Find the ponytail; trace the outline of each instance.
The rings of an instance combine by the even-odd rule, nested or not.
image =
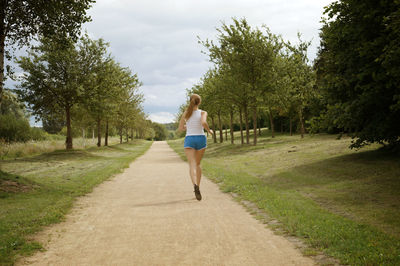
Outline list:
[[[188,120],[191,116],[193,112],[194,107],[199,105],[201,102],[201,98],[200,96],[196,94],[192,94],[190,98],[190,102],[188,107],[185,113],[185,120]]]

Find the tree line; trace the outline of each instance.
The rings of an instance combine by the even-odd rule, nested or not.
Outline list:
[[[108,144],[109,125],[115,126],[122,142],[122,135],[133,135],[134,130],[139,131],[140,138],[144,136],[142,130],[145,126],[145,115],[142,109],[143,95],[137,91],[141,84],[136,74],[132,74],[130,70],[121,66],[107,52],[107,44],[101,39],[92,41],[86,33],[77,41],[70,39],[62,38],[60,42],[59,38],[41,38],[39,45],[32,47],[28,52],[28,56],[20,57],[17,61],[24,74],[19,78],[21,82],[17,89],[20,99],[28,104],[34,115],[41,118],[46,124],[56,120],[66,125],[66,149],[72,149],[71,121],[73,117],[75,125],[83,129],[87,128],[94,122],[97,127],[97,145],[101,146],[102,134],[101,130],[104,122],[105,128],[105,145]]]
[[[155,139],[164,139],[167,133],[164,127],[148,120],[142,108],[143,96],[139,91],[141,84],[137,75],[128,68],[121,66],[107,51],[108,45],[103,39],[93,40],[86,34],[81,34],[81,24],[91,20],[86,13],[94,0],[74,1],[30,1],[2,0],[0,10],[0,123],[0,139],[7,141],[25,141],[31,139],[39,139],[44,136],[39,129],[29,127],[29,117],[33,115],[42,121],[44,130],[50,133],[64,132],[66,136],[66,149],[73,149],[73,133],[80,130],[84,138],[89,134],[86,129],[96,130],[98,147],[102,145],[102,136],[104,136],[104,145],[108,145],[108,137],[110,133],[119,135],[121,143],[124,135],[128,141],[132,137]],[[4,81],[8,77],[20,82],[15,90],[4,88]],[[16,47],[28,47],[26,56],[15,58],[14,53]],[[10,64],[14,60],[24,73],[17,77]]]
[[[400,51],[398,44],[400,28],[400,4],[395,1],[364,1],[361,7],[359,2],[351,0],[341,0],[333,3],[325,8],[322,28],[320,33],[321,41],[316,60],[310,63],[306,52],[311,42],[303,41],[300,34],[296,45],[284,40],[280,36],[272,33],[268,27],[255,28],[250,26],[245,19],[233,19],[231,24],[222,23],[221,27],[217,29],[216,41],[198,39],[213,65],[202,77],[198,83],[188,90],[188,94],[197,93],[203,97],[202,108],[208,112],[214,130],[219,129],[219,142],[224,141],[223,130],[227,141],[229,128],[231,143],[234,143],[233,133],[235,129],[240,131],[241,143],[250,143],[250,129],[253,129],[252,144],[257,145],[257,130],[262,126],[268,126],[273,138],[277,127],[292,134],[296,130],[302,138],[306,132],[316,133],[321,132],[347,134],[354,138],[350,148],[357,148],[376,142],[391,147],[400,147],[400,77],[399,73]],[[177,116],[179,118],[185,108],[183,104]],[[218,142],[215,134],[213,142]]]
[[[223,128],[230,129],[231,142],[234,143],[233,133],[235,125],[239,125],[241,144],[250,143],[250,129],[253,128],[253,145],[257,144],[257,130],[268,120],[272,135],[274,138],[276,119],[280,119],[281,128],[293,132],[293,127],[300,128],[302,138],[305,132],[304,112],[318,95],[315,91],[315,73],[307,58],[307,52],[310,42],[302,41],[299,34],[299,42],[296,46],[284,41],[280,36],[273,34],[266,25],[261,28],[252,28],[245,19],[233,19],[233,23],[229,25],[224,23],[218,30],[217,41],[199,40],[213,64],[213,68],[209,69],[197,84],[192,87],[188,92],[200,94],[203,99],[202,108],[207,111],[211,120],[212,127],[219,130],[219,141],[223,141]],[[218,136],[214,135],[214,143]]]

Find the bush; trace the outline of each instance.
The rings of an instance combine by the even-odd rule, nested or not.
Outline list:
[[[30,139],[33,140],[37,141],[42,140],[46,140],[48,137],[48,135],[43,129],[35,127],[32,127],[30,130]]]
[[[26,119],[22,118],[17,118],[12,114],[7,114],[3,115],[0,115],[0,139],[3,139],[8,142],[20,141],[25,142],[31,139],[31,129],[29,123]]]

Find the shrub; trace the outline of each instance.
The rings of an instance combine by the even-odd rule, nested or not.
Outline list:
[[[32,127],[30,130],[30,139],[33,140],[37,141],[42,140],[46,140],[48,135],[43,129],[35,127]]]
[[[22,142],[28,141],[31,137],[31,132],[29,123],[26,119],[22,118],[17,118],[12,114],[7,114],[3,115],[0,115],[0,138],[3,139],[8,142],[19,141],[24,141]]]

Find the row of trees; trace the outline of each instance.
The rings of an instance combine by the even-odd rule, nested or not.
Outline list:
[[[362,5],[356,0],[339,0],[326,7],[320,36],[321,42],[317,57],[312,66],[307,58],[307,49],[311,43],[300,40],[297,45],[293,45],[274,34],[265,26],[260,29],[250,27],[245,19],[233,19],[232,25],[223,24],[219,29],[216,41],[199,41],[206,49],[206,53],[214,65],[188,93],[199,93],[203,98],[203,109],[208,111],[214,129],[219,129],[220,141],[223,141],[223,127],[229,127],[233,144],[233,130],[238,124],[241,134],[241,142],[244,143],[244,130],[246,143],[249,143],[249,131],[251,124],[254,131],[253,144],[257,143],[257,125],[263,124],[267,118],[274,137],[275,124],[279,122],[282,130],[285,126],[291,134],[294,126],[303,135],[307,129],[311,132],[346,133],[353,137],[352,148],[358,148],[370,143],[377,142],[397,149],[400,145],[400,73],[399,69],[400,57],[399,41],[400,23],[400,3],[396,1],[364,1]],[[180,115],[184,109],[182,105]]]
[[[141,84],[136,74],[132,74],[128,68],[121,67],[111,56],[107,51],[108,44],[101,39],[93,41],[86,33],[77,41],[71,38],[52,38],[42,37],[39,44],[30,49],[27,56],[20,57],[17,61],[20,68],[24,71],[21,77],[17,92],[21,100],[27,103],[34,116],[42,118],[45,128],[57,125],[66,125],[66,149],[73,148],[71,129],[72,121],[75,126],[81,128],[85,136],[85,129],[96,124],[98,141],[96,145],[101,146],[102,134],[101,129],[105,127],[105,145],[108,145],[109,126],[116,128],[122,143],[122,135],[129,135],[133,137],[135,131],[137,137],[145,137],[147,127],[146,117],[142,109],[143,95],[137,91]]]
[[[207,40],[199,42],[206,48],[206,53],[215,66],[202,77],[201,81],[192,88],[188,93],[197,93],[202,96],[203,100],[202,108],[207,110],[214,129],[218,128],[220,133],[220,141],[223,142],[223,125],[229,124],[232,144],[234,142],[233,133],[235,124],[238,124],[241,134],[241,143],[250,143],[250,128],[253,127],[253,144],[257,145],[257,128],[267,117],[274,137],[275,123],[276,117],[289,121],[289,130],[292,134],[294,120],[298,122],[302,138],[305,131],[304,120],[304,114],[306,109],[317,95],[314,88],[315,80],[315,74],[307,59],[307,49],[311,43],[302,41],[299,35],[299,45],[293,45],[288,42],[283,41],[281,37],[274,34],[265,26],[260,29],[251,27],[245,19],[233,19],[233,24],[229,25],[224,23],[218,30],[217,42]],[[216,135],[213,139],[216,143]]]
[[[33,114],[43,122],[43,129],[50,133],[65,132],[67,150],[72,148],[72,131],[82,130],[82,136],[87,135],[86,129],[96,129],[99,147],[101,143],[101,136],[105,134],[105,145],[107,145],[108,133],[118,133],[121,141],[124,134],[128,140],[134,136],[149,139],[166,137],[165,129],[146,119],[141,106],[144,97],[137,91],[140,83],[136,74],[132,74],[128,68],[121,67],[107,52],[107,44],[102,40],[91,40],[87,35],[81,36],[81,24],[92,20],[86,13],[95,0],[70,1],[0,0],[0,121],[0,138],[7,141],[25,141],[47,135],[38,129],[29,127],[29,117]],[[15,48],[31,47],[26,57],[22,57],[16,60],[24,72],[23,76],[19,77],[20,85],[17,90],[19,100],[13,92],[4,88],[4,81],[9,77],[15,78],[13,69],[10,64],[14,59]],[[30,113],[24,108],[25,103],[29,105]],[[39,44],[32,48],[32,40]]]

